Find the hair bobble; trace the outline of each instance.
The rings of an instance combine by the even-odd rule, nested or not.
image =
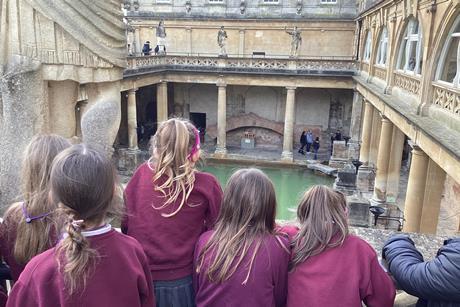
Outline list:
[[[84,222],[84,220],[72,220],[71,225],[75,230],[80,231],[82,227],[82,225]]]

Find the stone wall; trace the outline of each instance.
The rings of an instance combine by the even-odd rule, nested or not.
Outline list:
[[[454,235],[460,233],[460,184],[454,181],[451,176],[446,176],[445,184],[444,186],[443,197],[441,201],[441,205],[437,230],[437,235]]]

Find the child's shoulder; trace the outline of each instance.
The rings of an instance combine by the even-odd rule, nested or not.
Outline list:
[[[118,240],[118,245],[122,245],[126,247],[124,248],[131,248],[137,251],[143,251],[143,249],[141,245],[136,239],[132,237],[122,233],[118,231],[113,230],[114,232],[114,238],[117,242]]]
[[[297,226],[291,225],[285,225],[283,226],[279,226],[277,227],[277,231],[278,233],[286,235],[290,240],[299,232],[299,228]]]
[[[212,182],[218,183],[218,179],[212,174],[207,172],[197,171],[195,173],[195,178],[196,180]]]
[[[372,257],[376,255],[376,253],[372,246],[366,241],[358,236],[352,234],[348,234],[346,238],[344,244],[350,248],[351,249],[358,251],[363,255],[372,256]]]
[[[39,254],[34,257],[28,262],[20,276],[19,280],[23,282],[28,282],[32,277],[37,280],[41,280],[45,281],[52,280],[58,271],[58,265],[57,260],[55,255],[56,251],[56,248],[52,248],[42,253]]]

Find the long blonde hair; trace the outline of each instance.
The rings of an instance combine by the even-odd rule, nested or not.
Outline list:
[[[160,206],[151,205],[156,209],[160,210],[176,202],[180,196],[179,207],[169,214],[161,213],[165,217],[171,217],[178,213],[187,201],[194,187],[196,170],[190,154],[197,141],[198,134],[197,130],[189,121],[181,119],[174,118],[161,123],[157,131],[152,140],[152,156],[149,161],[149,165],[155,172],[153,179],[153,183],[155,191],[160,191],[166,199],[164,203]],[[164,175],[166,180],[160,180]]]
[[[300,223],[300,230],[292,242],[293,252],[290,268],[292,271],[299,264],[313,256],[319,254],[327,248],[335,247],[342,245],[349,232],[347,218],[347,203],[344,195],[326,186],[318,185],[311,188],[305,193],[297,209],[297,216]]]
[[[59,229],[55,207],[49,199],[49,181],[52,162],[56,155],[66,148],[71,146],[70,142],[58,135],[38,135],[33,137],[31,141],[26,148],[24,153],[21,178],[22,184],[23,203],[17,203],[12,205],[5,213],[5,226],[9,228],[16,228],[16,236],[13,253],[15,259],[18,263],[23,264],[27,263],[31,258],[53,246],[56,242],[51,241],[57,239],[57,232]],[[26,212],[29,217],[43,217],[26,221],[27,216],[22,212]]]
[[[219,217],[213,235],[200,252],[196,269],[198,274],[201,270],[204,261],[210,261],[209,267],[205,273],[210,281],[217,282],[222,282],[230,278],[235,272],[249,251],[252,246],[253,250],[245,279],[241,284],[246,284],[249,278],[254,261],[262,243],[264,234],[274,234],[276,209],[276,199],[274,187],[270,179],[261,171],[256,168],[237,170],[230,178],[225,189]]]
[[[98,254],[96,250],[91,248],[87,239],[82,233],[90,225],[99,225],[105,220],[108,212],[115,212],[112,207],[116,205],[114,201],[115,187],[117,183],[115,170],[111,161],[105,154],[83,144],[75,145],[59,154],[55,159],[51,173],[51,191],[53,201],[59,205],[66,219],[66,228],[67,236],[58,244],[56,255],[60,270],[63,274],[66,288],[70,295],[81,288],[85,289],[87,279],[91,272],[91,268],[95,265]]]

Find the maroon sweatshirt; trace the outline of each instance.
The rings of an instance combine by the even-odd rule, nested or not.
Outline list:
[[[125,201],[127,213],[122,222],[122,232],[136,238],[141,244],[147,256],[152,276],[154,281],[163,280],[173,280],[182,278],[192,274],[193,266],[193,253],[195,244],[202,233],[213,226],[217,218],[219,211],[223,194],[220,185],[215,177],[208,173],[196,172],[194,187],[187,201],[176,215],[169,217],[165,217],[161,214],[167,214],[176,210],[180,202],[181,195],[179,195],[178,200],[162,209],[154,209],[164,204],[165,198],[161,192],[154,190],[153,181],[154,173],[145,162],[138,168],[125,189]],[[159,182],[163,182],[164,178],[159,178]]]
[[[14,248],[16,237],[17,228],[17,224],[13,223],[12,221],[4,220],[0,225],[0,251],[4,261],[7,263],[10,268],[13,281],[16,281],[21,273],[24,269],[25,265],[19,263],[15,260],[14,255]]]
[[[348,235],[341,246],[330,248],[308,259],[296,267],[294,271],[288,276],[288,293],[287,306],[307,306],[311,307],[338,306],[361,307],[363,301],[367,306],[380,307],[388,307],[393,306],[395,295],[395,289],[392,281],[380,266],[376,253],[368,243],[354,235]],[[299,231],[293,227],[283,227],[283,230],[293,236]]]
[[[109,306],[113,307],[140,306],[151,306],[155,305],[150,273],[145,255],[139,243],[134,239],[119,233],[112,229],[108,232],[88,238],[91,248],[96,249],[99,255],[95,268],[87,280],[86,288],[74,294],[70,297],[64,289],[63,275],[59,272],[56,257],[56,248],[51,249],[33,258],[28,264],[13,288],[7,303],[8,307],[38,306],[43,307],[59,306],[71,307],[76,306],[94,307]]]
[[[285,306],[287,290],[287,286],[288,264],[290,256],[288,250],[289,243],[286,237],[268,235],[264,237],[259,250],[256,255],[247,283],[243,284],[247,276],[249,264],[253,254],[253,247],[250,247],[248,252],[235,272],[229,279],[221,283],[210,282],[206,273],[210,265],[211,257],[207,254],[199,273],[194,272],[194,286],[196,294],[196,301],[197,307],[203,306],[204,307],[232,307],[236,306],[241,307],[274,307]],[[203,234],[197,243],[195,251],[195,266],[198,264],[200,252],[211,237],[213,230]]]

